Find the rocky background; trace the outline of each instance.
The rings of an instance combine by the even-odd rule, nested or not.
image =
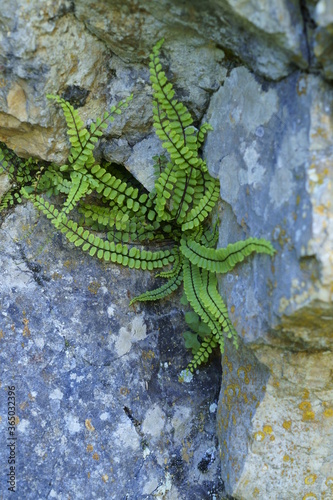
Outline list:
[[[182,316],[178,296],[162,304],[128,310],[129,297],[153,284],[152,277],[99,263],[67,245],[29,205],[20,206],[0,222],[0,251],[1,459],[6,464],[7,385],[17,386],[18,498],[112,498],[219,499],[227,496],[242,500],[333,499],[333,202],[333,4],[328,0],[274,1],[198,0],[73,0],[3,0],[0,19],[0,139],[19,155],[60,162],[66,159],[68,148],[63,120],[57,108],[46,100],[46,93],[58,93],[76,105],[85,121],[100,114],[109,106],[133,92],[133,103],[108,131],[97,153],[128,168],[148,189],[153,185],[152,157],[162,149],[152,130],[151,93],[147,58],[154,43],[164,36],[163,63],[180,99],[187,104],[197,123],[207,119],[215,128],[208,136],[204,151],[210,172],[221,179],[220,246],[250,236],[270,238],[277,251],[275,257],[255,256],[220,280],[221,290],[242,341],[238,352],[228,345],[222,359],[222,386],[218,359],[187,383],[178,383],[178,374],[189,358],[182,342]],[[1,475],[3,498],[7,498],[5,469]],[[1,176],[0,188],[8,182]]]

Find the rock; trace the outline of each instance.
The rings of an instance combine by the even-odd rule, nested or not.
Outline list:
[[[18,495],[23,498],[62,498],[74,495],[76,499],[93,498],[128,498],[207,499],[220,498],[222,493],[215,428],[216,408],[220,375],[217,358],[205,373],[188,383],[178,382],[178,375],[189,359],[181,334],[183,322],[181,309],[170,300],[150,307],[128,308],[129,298],[154,285],[151,274],[103,264],[96,259],[84,255],[52,230],[47,220],[29,205],[17,207],[5,220],[0,229],[0,336],[1,380],[0,403],[2,410],[1,434],[4,444],[7,439],[7,387],[15,385],[17,425],[16,475]],[[7,494],[8,450],[4,445],[1,452],[4,469],[1,478],[1,492]]]
[[[19,155],[62,163],[67,159],[69,148],[64,119],[59,108],[45,97],[54,92],[71,101],[87,124],[114,104],[133,93],[131,104],[110,126],[96,149],[96,157],[127,167],[148,190],[154,186],[153,156],[163,151],[153,132],[148,56],[155,41],[165,37],[161,60],[179,99],[187,105],[198,127],[205,119],[213,125],[204,149],[210,172],[221,179],[220,247],[251,235],[271,239],[277,251],[273,259],[263,255],[251,258],[220,279],[220,288],[242,341],[238,352],[227,343],[222,361],[223,375],[217,418],[221,463],[217,451],[213,419],[220,379],[218,360],[188,384],[178,382],[178,375],[189,357],[181,343],[182,317],[178,296],[160,305],[128,308],[129,297],[153,285],[149,275],[101,264],[68,244],[26,203],[0,219],[0,322],[1,388],[13,383],[17,387],[20,497],[126,498],[219,498],[225,493],[239,500],[258,499],[333,498],[333,459],[332,326],[333,320],[332,131],[332,7],[327,0],[256,2],[232,0],[182,1],[169,1],[3,0],[0,27],[0,139]],[[1,175],[0,195],[8,186],[8,179]],[[6,391],[1,390],[1,405],[7,407]],[[3,446],[3,463],[8,460]]]
[[[69,97],[80,106],[84,120],[95,118],[116,101],[134,92],[135,98],[125,118],[110,129],[108,139],[116,160],[122,154],[117,145],[120,136],[132,146],[150,134],[151,114],[147,64],[148,56],[155,42],[165,35],[166,68],[171,79],[183,93],[182,97],[198,121],[202,117],[212,92],[216,91],[223,82],[228,68],[239,59],[244,61],[256,71],[271,79],[278,79],[290,73],[295,65],[303,68],[307,67],[306,43],[303,33],[302,14],[297,3],[285,0],[273,5],[268,4],[260,11],[249,2],[227,1],[223,5],[215,0],[208,1],[204,10],[199,2],[162,2],[148,1],[134,5],[130,2],[92,2],[87,0],[44,2],[37,0],[22,2],[4,0],[3,9],[6,14],[0,29],[0,65],[2,72],[0,87],[0,139],[22,156],[32,156],[59,163],[66,161],[68,149],[63,121],[58,111],[46,100],[46,93],[57,93]],[[76,101],[74,94],[79,88],[85,97]]]
[[[333,47],[333,8],[332,3],[327,0],[321,0],[316,4],[314,15],[317,27],[316,26],[314,37],[314,53],[320,64],[322,66],[325,77],[331,80],[333,79],[333,65],[331,56]]]
[[[212,173],[219,176],[224,210],[221,211],[221,245],[251,236],[269,238],[274,244],[277,252],[273,259],[258,255],[222,278],[220,283],[235,325],[242,339],[242,345],[238,352],[228,345],[223,356],[223,376],[218,415],[219,437],[222,455],[222,476],[228,493],[238,499],[297,498],[328,498],[332,497],[333,395],[330,373],[333,365],[332,339],[333,315],[332,272],[333,268],[332,181],[332,123],[330,119],[333,101],[332,88],[319,77],[297,73],[276,84],[261,81],[244,68],[236,68],[231,72],[224,85],[212,98],[206,117],[215,129],[208,136],[205,147],[205,154]]]

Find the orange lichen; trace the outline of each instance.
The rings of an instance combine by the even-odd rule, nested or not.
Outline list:
[[[312,406],[310,402],[308,401],[303,401],[303,402],[299,404],[299,408],[302,410],[311,410]]]
[[[92,452],[93,450],[93,446],[90,444],[88,444],[86,450],[88,452]]]
[[[311,421],[315,419],[315,413],[312,411],[306,411],[303,413],[302,420],[303,421]]]
[[[315,480],[316,482],[317,476],[316,474],[311,474],[307,476],[304,481],[306,485],[314,484]]]
[[[107,482],[109,478],[107,474],[104,474],[102,477],[103,482],[106,483]]]
[[[95,429],[91,422],[91,419],[86,419],[85,422],[85,426],[87,429],[88,430],[91,432],[95,430]]]
[[[99,460],[99,456],[98,453],[95,452],[92,457],[94,460],[98,461]]]
[[[287,421],[284,421],[282,425],[284,429],[289,430],[290,430],[292,422],[291,421],[291,420]]]
[[[254,434],[254,438],[255,440],[260,442],[264,441],[265,437],[265,434],[261,431],[259,431]]]

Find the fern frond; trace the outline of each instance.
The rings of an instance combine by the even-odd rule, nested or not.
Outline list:
[[[49,94],[47,97],[56,101],[62,108],[68,129],[69,140],[71,144],[70,155],[68,159],[71,165],[71,169],[86,173],[87,169],[92,167],[95,162],[93,155],[95,144],[103,134],[103,130],[107,128],[109,122],[114,120],[113,114],[121,114],[121,108],[126,108],[133,95],[131,95],[123,101],[120,101],[116,106],[112,106],[109,112],[105,112],[102,118],[98,118],[95,122],[92,123],[88,131],[79,115],[78,111],[68,102],[56,95]],[[70,165],[64,165],[61,169],[64,171],[68,169]]]
[[[218,344],[215,338],[211,335],[206,337],[202,342],[200,346],[193,355],[193,357],[189,364],[188,364],[186,369],[193,373],[196,368],[202,364],[207,362],[209,357],[213,350]]]
[[[224,345],[224,334],[229,338],[233,338],[234,346],[238,347],[237,337],[237,333],[229,317],[227,308],[223,300],[218,291],[217,286],[218,285],[217,281],[216,274],[203,270],[202,275],[203,288],[200,297],[204,305],[219,323],[221,327],[219,332],[215,336],[219,343],[223,353]]]
[[[183,263],[181,254],[178,252],[179,253],[175,253],[175,260],[174,265],[172,269],[167,271],[163,271],[156,275],[156,277],[159,277],[169,279],[174,277],[179,274]]]
[[[264,239],[250,238],[246,240],[230,244],[225,248],[221,248],[216,250],[211,248],[207,248],[197,242],[190,239],[182,238],[181,245],[181,250],[184,256],[188,258],[193,264],[209,271],[216,273],[225,273],[232,269],[236,264],[243,261],[245,257],[254,252],[267,254],[271,256],[275,253],[275,251],[270,242]]]
[[[60,214],[69,214],[77,204],[83,197],[91,192],[89,179],[85,176],[79,172],[75,171],[71,173],[71,178],[70,189],[67,198],[64,203]]]
[[[218,224],[220,222],[217,220],[214,225],[212,231],[210,228],[203,233],[201,239],[200,243],[207,248],[215,248],[218,241],[219,235],[219,228]]]
[[[178,274],[169,279],[169,280],[160,287],[156,289],[149,291],[145,292],[142,294],[134,298],[130,301],[130,305],[138,301],[153,301],[160,300],[166,297],[176,290],[180,286],[182,282],[182,272],[178,272]]]
[[[216,317],[206,310],[205,306],[202,301],[201,295],[203,290],[203,285],[201,271],[198,267],[194,265],[186,258],[184,258],[183,270],[184,290],[188,300],[193,309],[210,328],[213,334],[219,336],[220,328],[219,322],[214,318]]]
[[[219,181],[216,179],[211,178],[211,180],[207,184],[206,192],[197,205],[187,214],[184,222],[182,225],[182,230],[185,231],[190,230],[200,225],[204,221],[215,206],[219,198]]]
[[[68,240],[78,247],[82,247],[82,251],[87,251],[92,257],[96,254],[99,259],[120,264],[133,268],[151,271],[168,265],[174,262],[174,258],[175,250],[164,250],[153,252],[144,250],[134,247],[129,248],[127,245],[117,244],[96,236],[88,230],[78,225],[78,223],[68,218],[64,215],[60,218],[58,209],[40,196],[34,197],[25,192],[26,197],[30,199],[37,208],[42,211],[55,227],[63,233]]]
[[[200,128],[198,132],[197,139],[197,143],[198,147],[201,147],[205,139],[205,137],[208,131],[213,131],[213,127],[208,123],[203,123]]]

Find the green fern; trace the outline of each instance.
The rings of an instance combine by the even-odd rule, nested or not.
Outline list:
[[[150,78],[153,90],[153,125],[167,155],[154,156],[156,180],[154,190],[150,194],[127,172],[105,161],[96,162],[93,150],[107,127],[130,103],[132,95],[86,126],[76,109],[61,97],[54,95],[47,96],[61,107],[66,121],[70,147],[68,160],[64,165],[44,164],[35,160],[22,160],[4,145],[0,143],[0,168],[9,175],[13,187],[1,199],[0,210],[21,201],[22,196],[30,200],[73,245],[99,259],[132,268],[159,272],[156,276],[166,281],[159,287],[135,297],[130,303],[160,300],[172,293],[183,284],[186,297],[193,311],[185,314],[185,319],[192,329],[184,334],[186,346],[192,350],[193,358],[186,369],[193,371],[206,360],[217,345],[223,353],[225,337],[230,338],[237,348],[237,333],[229,317],[227,307],[218,291],[216,273],[226,273],[252,253],[275,254],[271,243],[263,239],[250,238],[229,245],[225,248],[216,249],[218,238],[218,219],[212,227],[211,216],[219,197],[219,182],[210,175],[205,162],[199,154],[207,132],[213,128],[206,122],[198,129],[193,126],[193,120],[187,107],[176,99],[172,84],[167,79],[160,61],[161,40],[155,46],[150,57]]]

